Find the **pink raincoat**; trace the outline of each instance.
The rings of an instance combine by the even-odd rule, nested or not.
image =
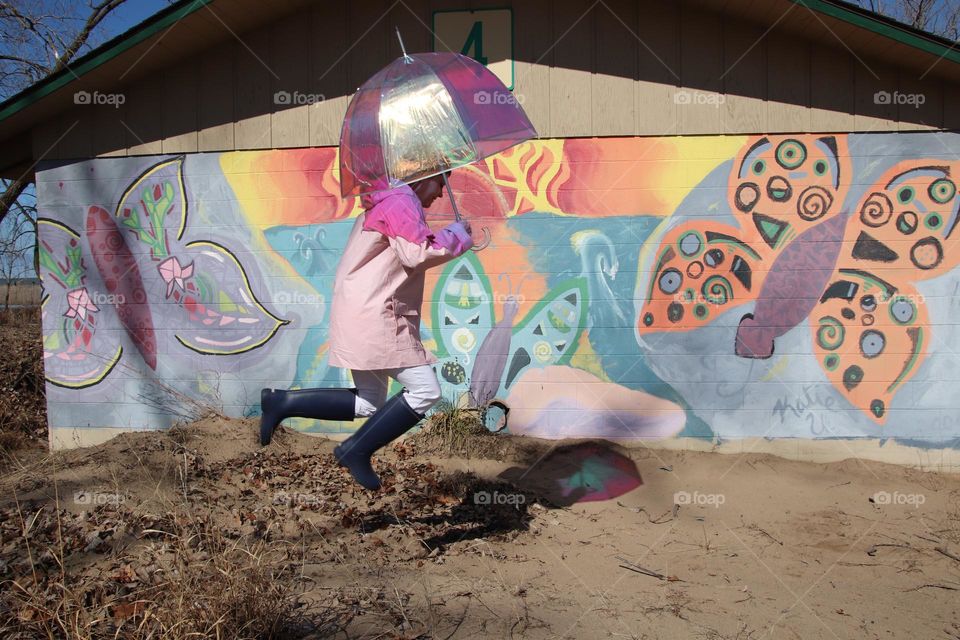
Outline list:
[[[472,239],[460,223],[454,223],[434,234],[426,224],[423,208],[409,185],[401,184],[394,188],[364,196],[364,212],[356,220],[336,272],[330,322],[330,365],[338,367],[362,370],[401,368],[434,363],[437,359],[426,351],[420,339],[420,313],[424,292],[424,276],[426,269],[446,262],[462,254],[472,246]]]

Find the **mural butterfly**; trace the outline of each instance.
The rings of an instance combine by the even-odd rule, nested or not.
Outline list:
[[[474,255],[468,254],[450,262],[442,272],[435,290],[431,332],[436,344],[435,354],[440,360],[440,381],[445,397],[459,398],[466,392],[471,404],[484,406],[510,387],[526,369],[568,364],[587,322],[587,284],[581,276],[560,282],[518,322],[519,300],[513,293],[505,298],[502,317],[496,322],[493,290],[480,262]]]
[[[638,313],[637,333],[691,330],[712,322],[722,313],[752,301],[754,310],[741,316],[733,349],[739,357],[764,359],[774,355],[776,339],[806,319],[812,333],[815,354],[826,377],[843,396],[877,423],[882,423],[895,394],[916,371],[928,352],[931,332],[926,305],[911,282],[945,273],[960,261],[956,229],[960,204],[955,183],[960,164],[931,159],[907,160],[890,167],[858,200],[853,212],[840,211],[851,182],[850,159],[845,137],[804,135],[753,138],[735,158],[727,197],[739,227],[702,221],[687,221],[666,232],[656,254],[654,271]]]

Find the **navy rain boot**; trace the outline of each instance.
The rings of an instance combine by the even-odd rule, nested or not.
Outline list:
[[[334,453],[337,462],[348,469],[355,480],[364,487],[370,490],[377,490],[382,485],[371,464],[371,457],[374,452],[401,436],[418,423],[424,416],[414,411],[407,403],[404,397],[404,391],[391,398],[350,437],[335,448]]]
[[[265,446],[270,443],[275,429],[285,418],[293,417],[334,420],[354,420],[355,414],[356,390],[343,388],[312,388],[296,390],[263,389],[261,393],[261,405],[262,413],[260,425],[260,443]]]

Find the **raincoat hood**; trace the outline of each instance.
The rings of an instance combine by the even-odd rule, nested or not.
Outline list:
[[[398,181],[391,181],[391,188],[362,195],[361,204],[366,211],[363,226],[364,230],[379,232],[391,238],[401,237],[411,242],[419,244],[431,234],[425,219],[425,213],[419,199],[409,185]]]

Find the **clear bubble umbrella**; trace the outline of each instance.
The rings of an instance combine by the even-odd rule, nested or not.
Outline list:
[[[461,54],[446,52],[409,54],[404,54],[367,80],[351,99],[342,127],[340,141],[340,179],[342,197],[357,196],[390,188],[391,181],[410,183],[442,173],[456,219],[462,219],[445,173],[458,167],[480,160],[537,136],[536,131],[514,96],[492,72],[472,59]]]

